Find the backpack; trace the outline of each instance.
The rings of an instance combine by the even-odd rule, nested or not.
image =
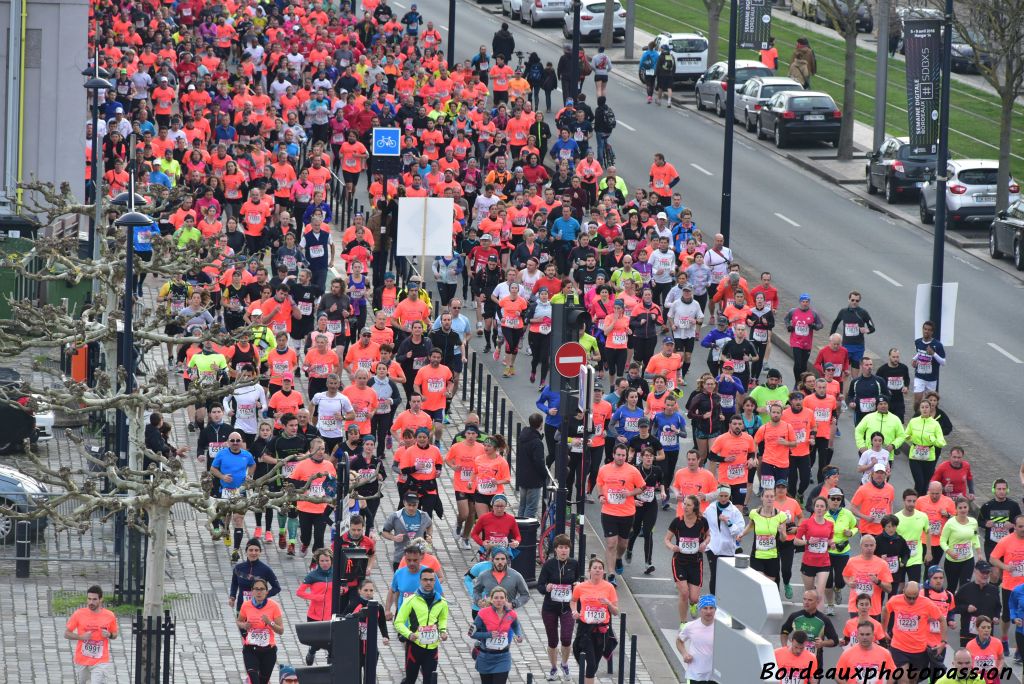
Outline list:
[[[602,112],[603,125],[610,131],[616,127],[617,123],[616,116],[610,107],[605,107]]]
[[[540,62],[535,62],[527,68],[526,79],[527,81],[532,83],[539,82],[543,79],[543,67]]]

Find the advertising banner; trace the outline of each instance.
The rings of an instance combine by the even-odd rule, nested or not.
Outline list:
[[[906,61],[906,79],[908,102],[909,138],[914,154],[936,153],[939,134],[939,118],[942,36],[942,22],[938,19],[909,19],[904,22],[904,41]]]
[[[771,0],[735,0],[739,3],[737,8],[739,20],[738,33],[738,48],[762,50],[768,48],[768,42],[771,31]]]

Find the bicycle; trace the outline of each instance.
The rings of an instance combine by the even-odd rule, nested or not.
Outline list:
[[[604,168],[614,165],[616,159],[614,150],[607,138],[604,142],[604,152],[603,156],[604,160]]]
[[[554,553],[554,540],[556,536],[565,531],[557,529],[557,486],[548,472],[548,482],[544,489],[541,507],[540,521],[541,525],[538,535],[537,561],[540,566]]]

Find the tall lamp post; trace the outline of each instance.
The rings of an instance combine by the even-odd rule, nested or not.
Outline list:
[[[449,70],[454,69],[455,61],[455,46],[456,24],[456,0],[449,0],[448,34],[447,57],[448,66]]]
[[[730,242],[731,224],[731,196],[733,157],[735,82],[737,29],[738,15],[738,0],[730,0],[730,18],[728,44],[728,64],[726,78],[726,108],[723,165],[723,173],[720,218],[720,231],[724,238],[724,242],[728,246]]]
[[[84,76],[91,77],[82,85],[90,95],[92,100],[91,123],[92,127],[90,179],[92,187],[87,187],[86,200],[98,204],[102,172],[102,162],[100,157],[99,134],[98,128],[100,101],[100,92],[114,87],[107,79],[110,73],[98,66],[94,69],[87,69],[82,72]],[[81,258],[97,258],[97,252],[98,242],[96,238],[97,220],[95,211],[89,223],[88,238],[84,245],[80,243],[79,254]]]
[[[580,32],[580,21],[582,3],[581,0],[572,0],[573,23],[572,40],[570,67],[570,78],[571,82],[566,97],[576,99],[579,90],[580,68],[579,62],[580,44],[581,37]]]
[[[951,67],[953,0],[946,0],[942,53],[942,66],[939,120],[940,121],[936,171],[936,201],[934,226],[932,272],[931,276],[929,317],[934,324],[936,338],[941,338],[945,235],[947,220],[946,202],[949,123]]]

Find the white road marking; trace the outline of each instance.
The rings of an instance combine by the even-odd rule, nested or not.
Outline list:
[[[800,227],[800,224],[787,217],[779,212],[775,212],[774,215],[780,219],[794,227]]]
[[[620,124],[624,126],[627,130],[634,132],[636,131],[636,129],[623,121],[619,121]]]
[[[712,176],[713,173],[696,164],[692,163],[691,162],[690,166],[702,173],[708,176]]]
[[[977,271],[982,271],[981,267],[978,266],[972,262],[958,255],[954,254],[953,253],[952,257],[956,260]]]
[[[1016,357],[1004,349],[1000,346],[991,342],[986,343],[996,351],[1003,355],[1016,364],[1020,364],[1024,363],[1022,360]]]
[[[873,272],[879,277],[896,287],[902,287],[902,284],[880,271],[875,269]]]
[[[444,25],[439,25],[441,29],[447,31],[448,29],[448,27]]]
[[[753,149],[750,145],[738,139],[734,141],[737,145],[749,150]]]
[[[679,596],[675,593],[669,594],[640,594],[634,593],[633,596],[636,599],[646,599],[661,600],[672,597],[676,597]]]
[[[401,3],[396,1],[391,3],[392,4],[396,6],[402,8],[406,8],[404,7],[406,6]]]
[[[668,578],[664,577],[640,576],[630,576],[630,579],[634,580],[651,581],[658,581],[673,582],[674,580],[668,576]]]

